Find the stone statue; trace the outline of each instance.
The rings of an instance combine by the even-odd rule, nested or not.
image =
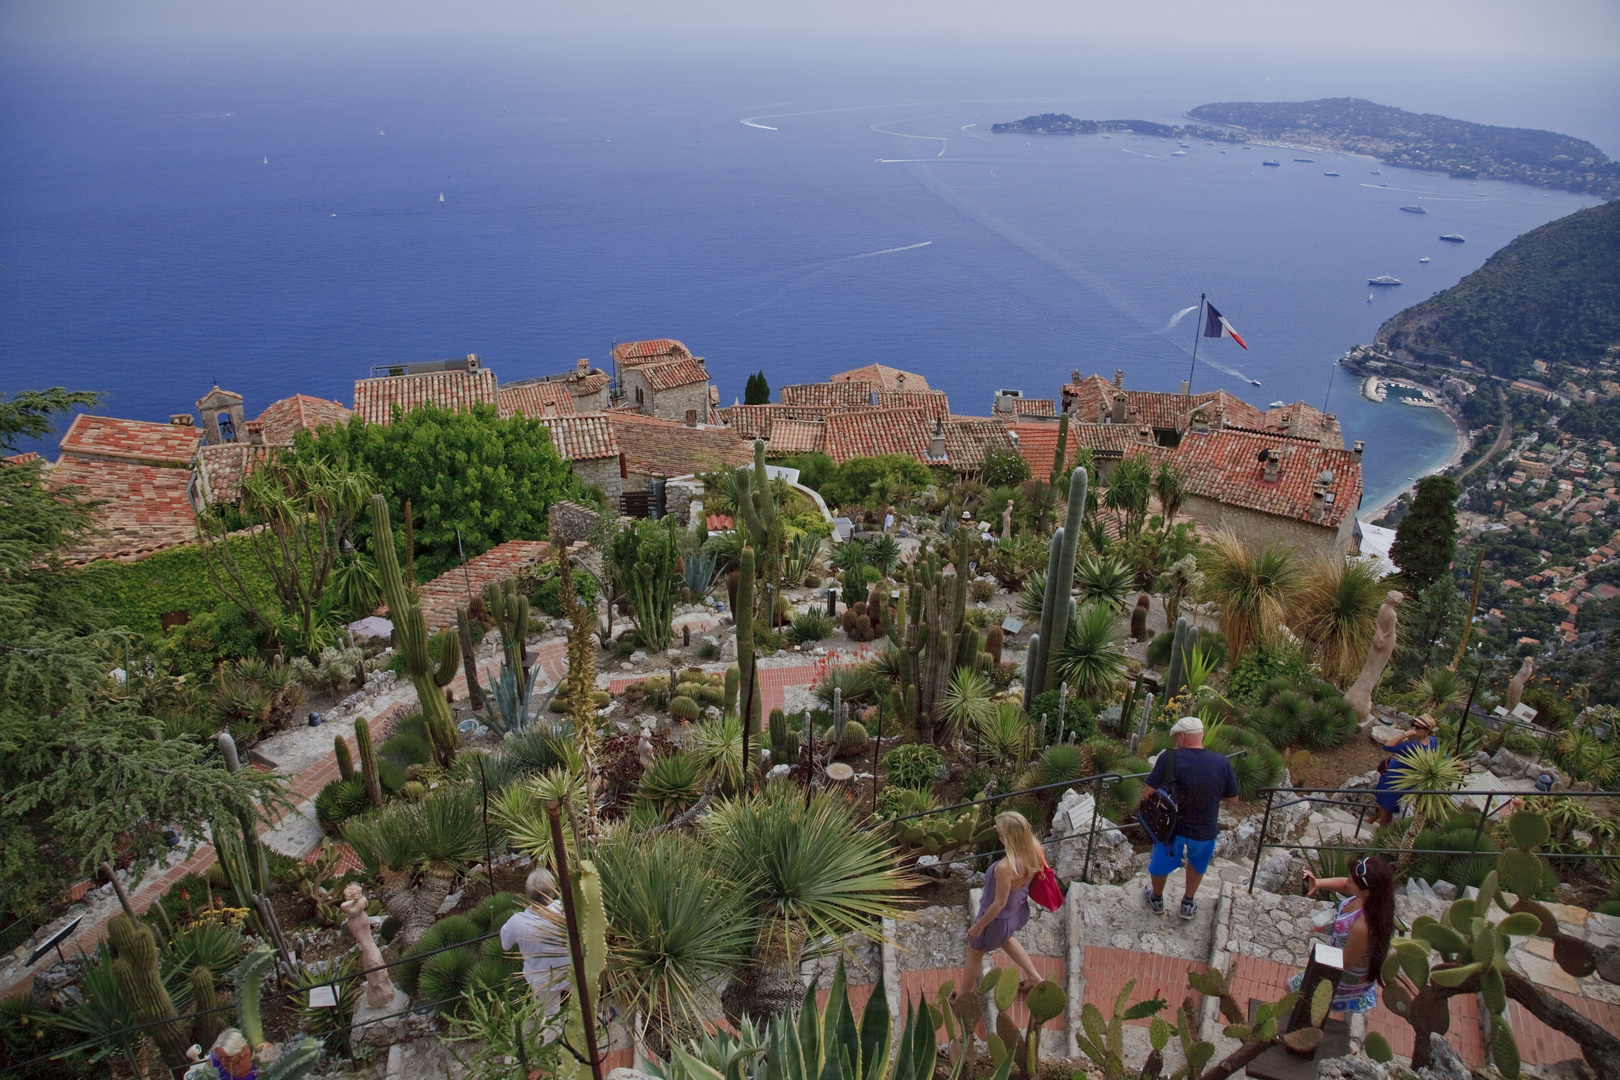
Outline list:
[[[1001,538],[1004,540],[1010,540],[1012,536],[1012,522],[1013,504],[1010,500],[1008,504],[1004,509],[1002,516],[1002,527]]]
[[[366,1004],[372,1008],[382,1008],[394,1001],[398,991],[391,981],[382,956],[373,936],[367,911],[368,902],[359,883],[351,883],[344,889],[344,900],[338,905],[346,917],[347,929],[358,944],[361,952],[362,969],[366,971]]]
[[[1397,639],[1397,620],[1395,607],[1405,598],[1401,592],[1392,590],[1386,593],[1386,598],[1378,613],[1375,634],[1359,676],[1345,696],[1345,700],[1355,712],[1359,720],[1365,721],[1371,714],[1373,692],[1395,648]]]
[[[1534,671],[1533,657],[1526,655],[1518,672],[1510,681],[1505,700],[1505,707],[1510,713],[1521,703],[1523,692]]]

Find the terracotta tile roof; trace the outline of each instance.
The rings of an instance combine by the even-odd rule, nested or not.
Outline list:
[[[1108,415],[1112,402],[1112,395],[1117,388],[1108,380],[1100,375],[1093,374],[1077,381],[1066,384],[1062,387],[1061,394],[1064,410],[1073,412],[1075,419],[1088,423],[1099,422]]]
[[[1259,430],[1266,427],[1265,420],[1266,414],[1256,407],[1222,390],[1218,390],[1211,393],[1193,396],[1193,404],[1190,408],[1185,405],[1186,399],[1172,394],[1179,404],[1175,422],[1179,430],[1185,430],[1192,426],[1193,417],[1201,418],[1202,422],[1210,426],[1235,427]]]
[[[158,467],[127,461],[85,458],[65,454],[47,476],[51,488],[78,487],[80,498],[104,501],[94,514],[99,535],[87,537],[83,546],[69,554],[75,561],[85,561],[117,557],[130,558],[189,542],[195,538],[194,513],[188,494],[191,478],[190,469]]]
[[[774,422],[769,439],[768,453],[772,456],[782,456],[823,452],[825,441],[825,421],[812,421],[788,419],[779,419]]]
[[[575,413],[574,395],[566,382],[532,382],[519,385],[499,387],[497,391],[500,415],[504,417],[519,415],[540,418],[551,416],[571,415]]]
[[[611,376],[604,372],[597,371],[589,374],[568,379],[565,384],[575,396],[588,396],[596,394],[609,385],[611,381]]]
[[[1322,488],[1334,496],[1319,524],[1335,529],[1358,508],[1362,492],[1362,473],[1359,459],[1352,452],[1286,436],[1225,430],[1185,433],[1179,446],[1166,456],[1182,471],[1189,493],[1233,505],[1294,520],[1309,521],[1319,476],[1330,471],[1333,479]],[[1257,458],[1261,449],[1283,455],[1279,478],[1271,483],[1264,479],[1264,464]]]
[[[829,411],[871,407],[871,395],[876,388],[867,383],[846,381],[797,384],[782,387],[779,392],[779,400],[782,405],[817,408]]]
[[[880,390],[928,390],[929,386],[924,376],[877,364],[873,364],[829,376],[828,382],[846,382],[867,383]]]
[[[1056,403],[1055,399],[1036,399],[1019,397],[1001,399],[1014,416],[1046,416],[1055,417],[1057,413]]]
[[[985,453],[990,449],[1014,450],[1016,446],[1004,423],[993,418],[951,416],[944,421],[944,432],[947,455],[951,467],[956,470],[972,470],[982,467]]]
[[[655,391],[665,391],[700,383],[708,383],[709,376],[702,364],[695,359],[674,359],[665,361],[648,363],[636,366]]]
[[[1119,459],[1129,450],[1157,450],[1152,429],[1143,425],[1080,423],[1071,422],[1066,452],[1065,470],[1073,466],[1082,447],[1089,449],[1095,459]],[[1030,465],[1033,477],[1049,478],[1056,451],[1059,431],[1058,423],[1026,420],[1006,423],[1005,428],[1018,436],[1018,450]]]
[[[280,448],[273,445],[255,445],[243,443],[199,447],[193,466],[197,482],[197,494],[203,505],[219,501],[234,502],[239,497],[241,482],[246,475]]]
[[[830,414],[825,423],[824,451],[836,462],[841,463],[855,457],[902,454],[927,462],[933,420],[920,409],[868,409]]]
[[[795,420],[819,422],[825,419],[828,410],[822,408],[772,404],[768,405],[736,405],[713,410],[717,422],[729,426],[741,437],[749,439],[770,439],[776,423],[786,420]]]
[[[417,590],[427,628],[431,631],[455,627],[458,608],[469,603],[469,596],[481,596],[487,583],[515,577],[553,555],[549,541],[514,540],[503,543],[422,585]]]
[[[910,389],[902,391],[879,391],[879,408],[912,408],[921,409],[931,419],[950,415],[947,395],[943,391]]]
[[[748,463],[752,458],[751,444],[740,439],[732,429],[717,427],[687,427],[679,422],[652,418],[633,412],[614,411],[608,414],[619,446],[625,455],[627,470],[634,474],[669,477],[716,470]]]
[[[434,405],[454,411],[465,411],[476,405],[497,405],[497,383],[492,369],[481,368],[471,371],[445,371],[357,380],[355,384],[355,411],[368,423],[391,423],[394,407],[407,412],[425,405]]]
[[[0,460],[0,463],[11,465],[24,465],[42,461],[41,455],[35,452],[25,452],[20,454],[9,455]]]
[[[1336,418],[1331,419],[1320,410],[1302,401],[1290,405],[1269,409],[1263,415],[1262,428],[1296,436],[1315,439],[1326,446],[1343,449],[1344,445],[1341,428]],[[1251,426],[1245,424],[1233,426]]]
[[[618,456],[620,450],[613,425],[606,413],[587,413],[576,415],[564,415],[540,419],[551,432],[551,437],[559,455],[567,460],[592,460]]]
[[[612,356],[617,363],[636,366],[649,360],[664,359],[691,359],[693,354],[684,344],[673,339],[653,339],[644,341],[626,342],[615,345],[612,351]]]
[[[202,428],[112,418],[80,413],[75,417],[60,442],[63,460],[69,457],[148,463],[183,469],[188,468],[195,451],[203,436]]]
[[[1213,405],[1227,426],[1259,427],[1264,419],[1260,410],[1221,390],[1186,396],[1176,393],[1120,389],[1103,377],[1095,374],[1064,385],[1062,395],[1065,409],[1072,411],[1076,419],[1088,423],[1104,422],[1112,413],[1114,395],[1123,392],[1126,398],[1127,422],[1148,424],[1158,430],[1187,430],[1190,413],[1200,407],[1213,419],[1209,406]]]
[[[254,422],[261,426],[265,443],[289,445],[298,431],[313,431],[320,427],[344,424],[353,413],[338,402],[299,394],[277,401],[266,407]]]

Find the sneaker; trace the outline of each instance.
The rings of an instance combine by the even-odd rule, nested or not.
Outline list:
[[[1198,904],[1196,899],[1189,897],[1184,897],[1179,910],[1180,917],[1184,920],[1191,920],[1195,918],[1198,910]]]
[[[1162,896],[1153,895],[1151,883],[1144,886],[1143,895],[1145,901],[1153,914],[1162,916],[1166,912]]]

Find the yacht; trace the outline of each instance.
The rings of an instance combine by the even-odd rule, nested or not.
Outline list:
[[[1422,264],[1426,264],[1432,261],[1430,257],[1425,256],[1420,258],[1419,262]]]
[[[1444,234],[1440,236],[1441,240],[1457,243],[1461,243],[1465,242],[1465,238],[1459,234]]]
[[[1371,175],[1382,175],[1380,170],[1371,170]]]
[[[1342,174],[1336,171],[1328,171],[1324,173],[1324,176],[1331,177],[1338,177]]]
[[[1190,144],[1178,143],[1178,146],[1183,149],[1186,149],[1190,147]]]
[[[1271,402],[1269,408],[1279,408],[1286,407],[1286,402],[1280,400]]]
[[[1402,211],[1420,214],[1427,214],[1426,208],[1420,205],[1407,205],[1399,207]]]
[[[1173,152],[1171,156],[1187,156],[1186,151],[1182,150],[1178,150]]]
[[[1280,161],[1268,159],[1262,162],[1263,166],[1280,167],[1281,163]]]
[[[1381,286],[1397,286],[1402,284],[1401,280],[1390,275],[1381,275],[1369,279],[1367,284]]]
[[[1314,163],[1314,159],[1303,157],[1297,157],[1292,160],[1301,163]]]
[[[1256,379],[1250,378],[1249,381],[1252,385],[1257,386],[1257,387],[1261,385],[1260,381]]]
[[[438,201],[441,203],[445,202],[444,196],[441,191]]]

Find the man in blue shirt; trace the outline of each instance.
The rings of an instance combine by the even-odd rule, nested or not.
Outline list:
[[[1225,755],[1202,748],[1204,725],[1198,717],[1182,717],[1171,729],[1176,748],[1160,753],[1143,792],[1148,797],[1162,787],[1177,805],[1177,824],[1169,844],[1155,843],[1149,867],[1150,884],[1144,887],[1144,899],[1155,914],[1164,914],[1163,893],[1166,877],[1186,860],[1186,887],[1179,913],[1184,920],[1194,919],[1198,907],[1195,895],[1211,860],[1219,830],[1218,815],[1221,800],[1236,804],[1240,789],[1236,773]],[[1172,756],[1174,760],[1174,780],[1165,780]]]

